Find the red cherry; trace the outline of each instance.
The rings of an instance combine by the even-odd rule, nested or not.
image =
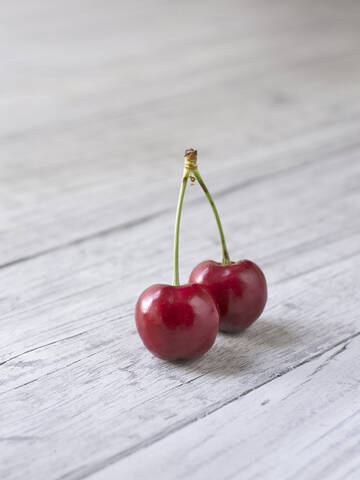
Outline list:
[[[136,307],[136,325],[141,338],[145,346],[155,355],[166,360],[189,359],[203,354],[208,351],[214,343],[219,326],[219,312],[216,303],[206,288],[196,284],[189,284],[178,286],[156,284],[148,288],[140,295]]]
[[[229,266],[210,260],[202,262],[194,268],[190,276],[190,283],[205,285],[209,290],[218,304],[220,312],[220,330],[230,332],[235,332],[240,331],[246,328],[250,325],[259,317],[263,310],[267,299],[267,288],[265,276],[260,268],[254,263],[248,260],[244,260],[237,262],[232,262]]]

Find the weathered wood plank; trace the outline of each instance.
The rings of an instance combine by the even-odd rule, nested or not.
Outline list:
[[[359,395],[360,375],[358,367],[360,359],[360,340],[357,336],[265,385],[253,390],[229,404],[165,438],[90,477],[91,480],[108,480],[122,478],[148,478],[149,473],[158,479],[178,479],[183,478],[200,479],[209,478],[238,479],[272,478],[308,480],[323,478],[333,480],[356,478],[360,470],[358,452],[360,441],[360,422]]]
[[[154,170],[147,178],[139,178],[141,189],[136,186],[139,175],[136,170],[125,180],[125,184],[110,181],[107,175],[98,185],[94,179],[84,187],[69,188],[67,192],[61,191],[53,197],[45,196],[34,204],[30,203],[23,208],[16,205],[13,218],[5,216],[5,227],[1,234],[2,240],[2,257],[3,265],[8,263],[99,234],[145,219],[151,214],[171,211],[175,202],[181,159],[180,154],[166,175],[171,175],[171,180],[166,180]],[[356,121],[339,129],[328,128],[324,136],[317,134],[317,140],[307,145],[303,137],[298,148],[294,143],[286,148],[273,149],[266,154],[251,155],[241,164],[236,157],[228,163],[224,161],[220,168],[214,156],[210,163],[217,164],[215,168],[209,168],[205,156],[202,169],[215,194],[222,190],[231,189],[240,184],[257,181],[266,175],[273,175],[293,167],[297,168],[307,162],[325,162],[325,169],[328,156],[336,154],[339,150],[356,147],[358,140],[359,123]],[[31,192],[36,191],[36,185],[32,185]],[[13,216],[10,209],[7,214]]]

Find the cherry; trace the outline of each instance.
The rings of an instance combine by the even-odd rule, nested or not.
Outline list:
[[[243,330],[252,324],[261,314],[265,306],[267,298],[267,288],[265,276],[260,268],[254,263],[249,260],[243,260],[226,265],[210,260],[202,262],[194,268],[190,276],[190,283],[199,284],[206,286],[216,301],[218,305],[220,313],[220,330],[228,332],[235,332]]]
[[[206,287],[195,284],[188,284],[180,286],[179,279],[179,235],[182,206],[187,183],[191,171],[196,163],[196,150],[190,149],[185,152],[185,162],[178,202],[175,224],[174,247],[174,272],[173,285],[156,284],[148,288],[140,295],[136,307],[135,316],[137,329],[144,344],[153,354],[165,360],[188,359],[205,353],[213,345],[219,326],[219,312],[217,304]]]
[[[176,286],[157,284],[148,288],[140,295],[136,308],[136,325],[141,338],[146,347],[155,355],[166,360],[189,359],[203,354],[208,351],[215,341],[219,326],[219,313],[216,303],[206,288],[196,284]]]
[[[190,276],[190,282],[205,285],[211,293],[219,306],[220,316],[220,330],[234,332],[242,330],[252,324],[261,314],[265,306],[267,298],[267,286],[265,277],[261,269],[254,263],[248,260],[244,260],[237,262],[231,262],[227,248],[225,238],[217,209],[211,195],[206,186],[198,170],[196,157],[191,166],[191,172],[202,188],[212,208],[219,232],[222,249],[222,264],[210,260],[202,262],[194,268]]]

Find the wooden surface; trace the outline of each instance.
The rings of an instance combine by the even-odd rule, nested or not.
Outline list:
[[[360,321],[360,3],[355,0],[316,2],[308,0],[175,2],[3,0],[0,18],[1,51],[0,268],[0,479],[5,480],[47,480],[184,479],[357,479],[360,475]],[[203,357],[189,362],[165,363],[146,352],[134,328],[134,305],[140,292],[151,283],[172,282],[172,230],[184,148],[198,147],[200,169],[217,202],[233,259],[249,258],[262,265],[269,282],[269,301],[262,318],[240,336],[219,335],[214,347]],[[182,226],[180,275],[184,283],[193,266],[203,259],[221,257],[215,224],[198,185],[188,189]]]

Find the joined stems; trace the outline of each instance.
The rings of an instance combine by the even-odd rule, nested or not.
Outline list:
[[[180,286],[179,271],[179,242],[180,226],[183,203],[184,197],[189,176],[192,173],[199,183],[205,195],[209,202],[213,212],[219,232],[222,249],[222,264],[227,265],[231,264],[230,259],[222,226],[218,212],[213,199],[197,168],[197,151],[193,149],[187,149],[185,153],[184,169],[179,194],[175,220],[174,237],[174,260],[173,283],[174,286]]]

